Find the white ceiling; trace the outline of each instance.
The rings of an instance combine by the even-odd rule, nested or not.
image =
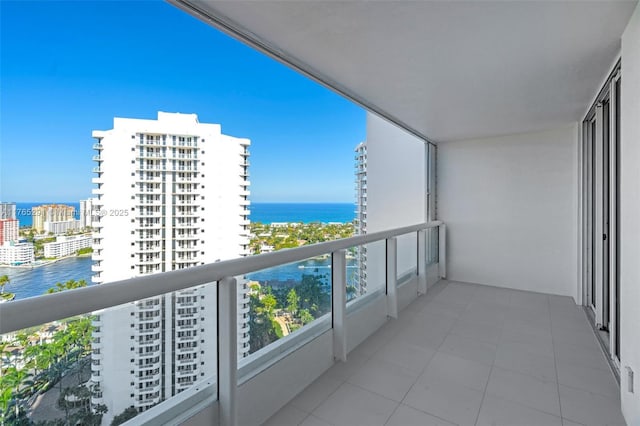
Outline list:
[[[621,36],[637,1],[302,1],[230,1],[172,0],[186,2],[284,56],[321,79],[328,80],[355,97],[361,99],[435,142],[520,133],[551,128],[580,120],[619,53]]]

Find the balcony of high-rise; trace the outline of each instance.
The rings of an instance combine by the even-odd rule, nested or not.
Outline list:
[[[214,239],[207,216],[217,211],[207,194],[205,214],[200,208],[198,173],[212,173],[215,168],[187,158],[201,140],[166,133],[164,137],[141,132],[132,140],[130,172],[160,180],[165,169],[163,147],[179,147],[172,187],[129,187],[122,196],[137,206],[136,214],[121,221],[136,232],[122,231],[121,258],[145,276],[109,280],[93,287],[0,304],[0,333],[9,333],[72,317],[93,316],[94,357],[90,369],[92,383],[104,383],[104,376],[126,377],[136,414],[127,425],[559,425],[640,425],[640,309],[640,234],[640,123],[640,7],[636,1],[518,2],[275,2],[170,0],[176,7],[239,40],[315,80],[367,110],[366,154],[348,152],[355,169],[359,236],[302,247],[200,264],[201,254]],[[319,274],[287,284],[296,292],[266,294],[245,275],[304,262]],[[247,224],[249,189],[232,179],[248,178],[249,157],[241,141],[228,176],[235,190],[227,205],[238,228]],[[109,143],[101,132],[96,149],[100,158],[94,182],[107,185]],[[109,339],[120,339],[128,356],[118,360],[107,349]],[[91,393],[94,408],[114,397],[98,386]],[[256,346],[248,335],[268,322],[270,331]],[[234,250],[246,249],[245,233],[231,242]],[[110,274],[98,251],[95,272]],[[250,317],[252,301],[260,304],[260,317]],[[289,304],[287,309],[274,309],[277,297]],[[173,196],[162,220],[154,219]],[[357,276],[352,273],[351,262],[360,262]]]

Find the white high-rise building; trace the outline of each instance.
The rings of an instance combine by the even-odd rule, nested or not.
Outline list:
[[[354,222],[356,235],[362,235],[366,234],[367,226],[367,147],[366,142],[362,142],[355,147],[355,182],[356,214]],[[365,245],[356,247],[356,251],[358,271],[355,276],[356,278],[356,287],[360,295],[366,293],[367,269],[367,249]]]
[[[17,219],[16,212],[16,203],[14,202],[0,202],[0,220],[7,219]]]
[[[90,235],[84,234],[85,235],[63,236],[56,237],[56,241],[43,244],[44,252],[44,257],[49,258],[57,258],[72,255],[81,249],[91,247],[92,239]]]
[[[81,228],[91,228],[95,219],[95,213],[93,205],[93,198],[88,199],[79,201],[79,209],[80,207],[79,215],[79,219]],[[96,159],[100,157],[96,156]]]
[[[97,165],[93,207],[100,212],[98,221],[94,223],[93,282],[102,283],[185,268],[247,255],[249,239],[248,140],[221,134],[221,125],[199,123],[197,115],[159,112],[157,120],[115,118],[112,130],[94,132]],[[105,404],[109,409],[104,422],[131,406],[143,411],[216,373],[216,337],[215,286],[207,285],[100,312],[95,323],[92,370],[92,380],[97,386],[93,404]],[[241,281],[238,293],[238,356],[243,357],[249,353],[248,296],[245,283]]]

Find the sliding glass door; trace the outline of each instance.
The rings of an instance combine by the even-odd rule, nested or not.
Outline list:
[[[583,123],[582,170],[583,201],[582,206],[583,275],[584,303],[592,313],[593,320],[601,332],[601,337],[609,347],[611,356],[616,362],[619,358],[620,345],[619,328],[619,243],[618,233],[619,213],[618,203],[619,177],[619,140],[620,118],[619,110],[620,100],[620,76],[619,67],[614,71],[600,93],[596,102],[587,115]]]

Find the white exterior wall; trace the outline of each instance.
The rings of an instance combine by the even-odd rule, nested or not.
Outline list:
[[[93,219],[93,201],[91,198],[86,200],[80,200],[79,205],[80,210],[79,215],[80,225],[82,228],[87,227],[92,227]]]
[[[367,194],[368,189],[367,180],[367,145],[365,141],[356,146],[355,150],[355,203],[356,207],[354,224],[356,235],[365,235],[367,232]],[[356,279],[355,286],[360,295],[367,292],[367,246],[360,246],[356,248],[356,254],[358,271],[356,275]]]
[[[485,139],[443,143],[438,145],[437,187],[438,201],[438,218],[447,224],[447,271],[449,279],[540,292],[577,297],[578,284],[577,275],[578,246],[577,241],[577,125],[553,130]]]
[[[101,283],[244,256],[248,245],[248,184],[245,163],[249,141],[222,135],[220,125],[197,123],[197,115],[158,113],[158,120],[114,119],[114,130],[93,132],[100,142],[96,148],[99,153],[95,193],[100,198],[92,202],[100,214],[100,220],[95,223],[93,281]],[[112,417],[132,405],[142,410],[185,389],[195,382],[216,373],[215,286],[208,285],[100,312],[95,325],[99,331],[93,335],[101,340],[94,343],[93,381],[100,384],[101,394],[92,402],[107,404],[109,411],[102,422],[107,425]],[[247,321],[244,316],[248,310],[246,292],[239,291],[239,357],[249,352]]]
[[[64,221],[44,221],[44,231],[47,233],[52,233],[56,235],[66,234],[69,231],[75,231],[79,230],[83,228],[81,221],[77,220],[68,220]]]
[[[44,250],[44,257],[49,258],[68,256],[83,248],[92,247],[93,237],[84,235],[82,236],[58,237],[55,242],[47,243],[43,244]]]
[[[373,114],[367,113],[367,232],[369,233],[421,223],[426,220],[425,203],[426,184],[425,173],[425,142]],[[367,285],[370,292],[385,282],[384,259],[384,243],[376,243],[367,247]],[[415,236],[398,238],[398,269],[399,276],[416,267],[416,245]]]
[[[621,298],[621,389],[622,410],[628,425],[640,425],[640,310],[637,305],[640,300],[640,141],[640,8],[638,5],[622,37],[621,124],[620,168],[621,174],[620,202],[621,212],[620,234],[621,264],[620,278]],[[628,384],[627,366],[635,372],[635,393],[628,392]]]
[[[33,244],[29,243],[6,243],[0,247],[0,264],[5,264],[16,265],[32,263],[35,261]]]
[[[8,242],[17,241],[19,238],[19,221],[15,219],[0,219],[0,231],[3,235],[0,235],[0,245]]]
[[[0,220],[3,219],[16,219],[16,203],[12,202],[0,202]]]

